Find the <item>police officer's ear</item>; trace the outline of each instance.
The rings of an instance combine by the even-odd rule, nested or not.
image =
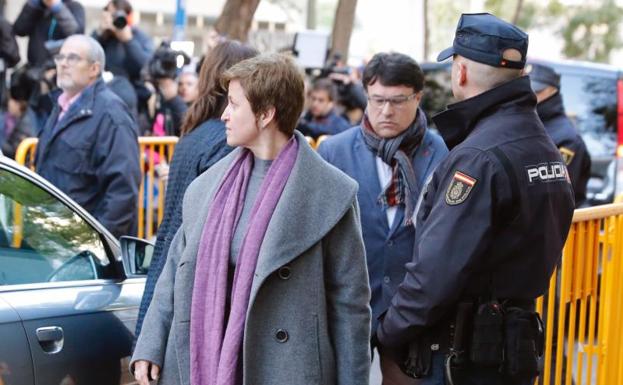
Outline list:
[[[466,84],[467,80],[467,64],[465,60],[461,57],[459,56],[455,56],[453,64],[455,72],[456,79],[456,83],[460,86],[464,86]]]

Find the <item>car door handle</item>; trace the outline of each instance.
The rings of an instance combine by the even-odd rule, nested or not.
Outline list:
[[[51,354],[57,353],[61,351],[63,347],[64,339],[64,333],[62,328],[57,326],[52,326],[48,327],[43,327],[36,329],[36,335],[40,345],[45,352]]]

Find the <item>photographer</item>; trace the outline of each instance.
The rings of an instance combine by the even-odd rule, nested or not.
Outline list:
[[[182,120],[187,108],[187,106],[183,99],[179,96],[177,78],[178,73],[177,60],[178,56],[182,55],[186,63],[190,60],[186,55],[181,52],[173,50],[167,42],[163,42],[154,54],[148,65],[149,79],[154,88],[155,106],[155,112],[150,117],[151,133],[156,136],[169,135],[180,136],[180,132]]]
[[[320,78],[313,83],[311,91],[309,93],[308,109],[299,122],[297,129],[306,136],[309,136],[315,139],[323,135],[335,135],[351,127],[350,123],[336,113],[334,108],[336,96],[336,86],[330,79]]]
[[[29,105],[29,101],[38,84],[36,80],[31,76],[31,72],[27,66],[23,66],[11,74],[10,85],[6,107],[0,114],[0,145],[3,154],[11,158],[15,157],[16,150],[23,139],[36,135],[37,130],[35,114]]]
[[[123,76],[127,78],[134,84],[140,80],[140,72],[153,54],[153,44],[150,37],[132,24],[132,5],[126,0],[111,0],[102,12],[99,28],[93,33],[93,37],[101,44],[104,49],[106,58],[106,70],[117,76]]]
[[[13,31],[17,36],[29,36],[28,49],[28,62],[34,65],[41,65],[52,58],[47,45],[60,45],[61,41],[71,35],[84,33],[85,19],[84,7],[78,2],[71,0],[28,0],[22,9],[13,26]]]
[[[336,86],[337,92],[336,107],[343,117],[352,125],[356,125],[360,123],[367,104],[367,99],[363,85],[352,75],[349,67],[344,64],[341,54],[334,53],[326,67],[322,71],[318,78],[328,78],[332,80]]]

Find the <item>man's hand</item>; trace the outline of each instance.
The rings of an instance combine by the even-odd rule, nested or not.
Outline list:
[[[122,42],[125,43],[129,42],[133,37],[132,28],[128,25],[127,24],[124,28],[120,29],[113,28],[113,30],[117,39]]]
[[[62,2],[60,1],[62,0],[42,0],[42,2],[47,8],[51,8],[55,5]]]
[[[160,367],[156,365],[149,361],[143,360],[139,360],[134,363],[134,375],[139,385],[150,385],[150,380],[157,380],[159,376],[160,371]]]
[[[178,84],[176,80],[168,78],[162,78],[158,80],[158,88],[165,101],[169,101],[178,95]]]

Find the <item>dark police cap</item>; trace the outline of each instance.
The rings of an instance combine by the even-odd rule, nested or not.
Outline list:
[[[552,86],[560,90],[560,75],[554,71],[554,69],[548,66],[542,64],[536,63],[528,63],[525,70],[525,73],[528,74],[531,82],[531,86],[534,92],[539,92],[549,86]]]
[[[478,62],[497,67],[521,69],[525,66],[528,44],[528,35],[517,27],[488,13],[479,13],[475,14],[462,14],[457,26],[453,46],[446,49],[438,55],[437,61],[442,61],[456,54],[472,60]],[[514,61],[503,58],[503,53],[509,49],[514,49],[519,51],[522,57],[520,61]]]

